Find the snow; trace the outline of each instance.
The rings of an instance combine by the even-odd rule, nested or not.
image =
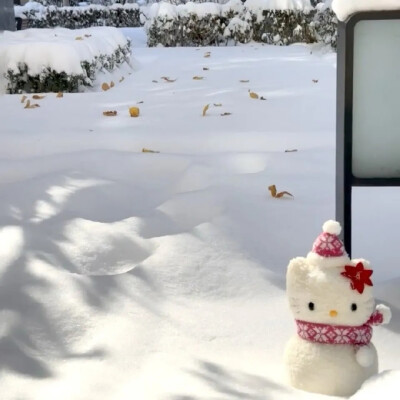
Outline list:
[[[250,10],[293,10],[300,11],[309,10],[313,8],[311,5],[310,0],[247,0],[245,3],[246,8]]]
[[[127,42],[126,38],[118,29],[109,27],[94,27],[86,29],[71,30],[63,28],[47,29],[30,29],[14,32],[6,31],[0,34],[0,77],[9,70],[18,71],[18,64],[25,63],[28,67],[31,75],[39,75],[46,66],[58,72],[64,71],[68,74],[82,74],[83,70],[81,64],[82,60],[92,62],[98,55],[112,55],[119,46],[125,46]],[[4,81],[0,88],[0,93],[5,91],[5,85]],[[83,40],[76,40],[77,36]]]
[[[18,95],[0,95],[0,338],[1,400],[62,400],[215,400],[321,400],[327,397],[294,390],[286,384],[282,364],[283,348],[295,329],[285,294],[285,269],[291,257],[307,255],[325,220],[334,217],[336,55],[317,46],[298,45],[278,47],[256,44],[234,47],[206,48],[146,48],[143,29],[123,29],[133,40],[136,70],[108,92],[65,94],[62,99],[48,93],[37,109],[24,109]],[[354,400],[367,400],[374,391],[389,400],[396,399],[399,391],[400,349],[400,278],[396,245],[400,195],[395,188],[355,188],[354,193],[354,255],[371,259],[376,297],[393,309],[393,321],[386,327],[375,328],[373,340],[379,355],[382,374],[373,378],[354,396]],[[267,188],[271,183],[294,194],[294,198],[272,199]],[[140,118],[129,118],[128,107],[140,107]],[[248,89],[268,99],[264,101],[249,98]],[[118,110],[117,117],[103,117],[103,110]],[[206,116],[201,116],[205,104],[211,104]],[[141,153],[144,147],[161,153]],[[163,75],[177,81],[165,83]],[[195,75],[205,76],[203,80],[192,80]]]
[[[397,10],[400,10],[400,4],[399,0],[332,0],[332,9],[336,14],[339,20],[344,21],[353,14],[358,12],[369,11]]]

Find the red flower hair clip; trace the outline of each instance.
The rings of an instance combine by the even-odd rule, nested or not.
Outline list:
[[[341,273],[341,275],[351,280],[351,290],[357,290],[361,294],[363,293],[365,285],[374,286],[370,278],[373,272],[372,270],[365,269],[361,261],[354,266],[350,266],[346,265],[345,267],[345,271]]]

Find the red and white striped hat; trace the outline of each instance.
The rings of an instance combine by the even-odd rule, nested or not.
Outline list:
[[[307,258],[310,264],[325,267],[332,267],[343,266],[349,263],[350,260],[345,250],[344,245],[338,236],[341,231],[341,226],[338,221],[330,220],[325,222],[322,228],[323,231],[314,242],[311,252],[308,253]]]

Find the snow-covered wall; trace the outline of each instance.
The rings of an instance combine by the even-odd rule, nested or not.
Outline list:
[[[339,20],[344,21],[353,14],[357,12],[368,11],[398,10],[400,10],[400,0],[332,0],[332,9],[336,14]]]

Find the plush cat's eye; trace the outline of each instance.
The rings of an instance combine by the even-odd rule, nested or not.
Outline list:
[[[352,303],[351,305],[351,309],[352,311],[356,311],[357,309],[357,304],[356,303]]]
[[[308,305],[309,310],[313,311],[315,306],[314,307],[314,303],[313,302],[309,302]]]

